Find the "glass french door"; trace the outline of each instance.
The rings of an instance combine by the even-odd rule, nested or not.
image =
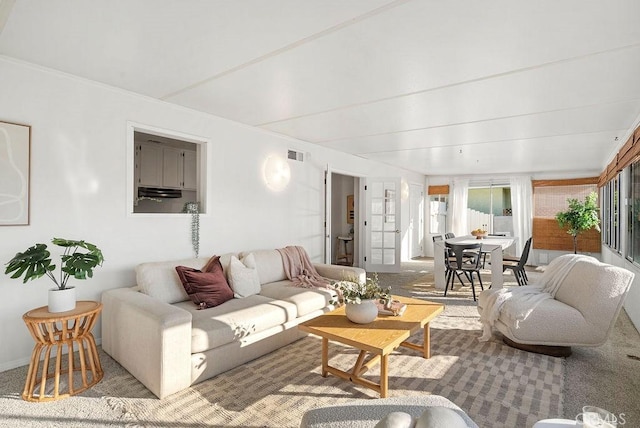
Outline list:
[[[366,246],[365,269],[369,272],[400,272],[400,252],[401,248],[400,237],[400,210],[401,204],[400,193],[400,179],[390,178],[366,178],[365,190],[367,209],[367,214],[365,226],[366,234]]]

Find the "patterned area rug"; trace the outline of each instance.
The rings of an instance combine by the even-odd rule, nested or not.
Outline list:
[[[94,390],[107,396],[109,404],[123,414],[129,426],[194,427],[198,426],[275,427],[298,427],[304,411],[318,406],[343,403],[360,398],[376,398],[376,393],[330,375],[324,379],[320,374],[320,339],[310,336],[275,352],[159,401],[124,370],[102,381]],[[432,322],[432,359],[425,360],[415,351],[403,348],[390,356],[389,379],[390,396],[425,395],[436,394],[445,396],[460,406],[482,427],[531,427],[537,420],[562,414],[563,365],[560,359],[522,352],[508,347],[498,340],[482,343],[477,341],[480,326],[477,318],[444,314]],[[352,366],[357,356],[357,350],[336,344],[330,344],[330,364],[346,370]],[[367,374],[371,380],[378,381],[378,365]],[[411,340],[422,340],[419,334]]]
[[[345,403],[358,398],[376,398],[374,392],[330,375],[324,379],[320,374],[321,339],[311,336],[254,361],[161,400],[157,398],[117,363],[101,350],[99,355],[106,375],[101,382],[78,396],[46,404],[24,402],[20,396],[27,370],[25,366],[1,373],[0,386],[0,426],[23,427],[181,427],[298,427],[304,411],[318,406]],[[443,395],[461,407],[483,428],[531,427],[537,420],[563,415],[563,398],[564,360],[523,352],[504,345],[498,338],[486,343],[479,343],[480,327],[476,306],[468,287],[458,287],[446,297],[433,287],[432,261],[406,263],[401,274],[380,274],[380,281],[393,287],[393,293],[442,302],[446,305],[446,310],[431,323],[432,341],[432,358],[425,360],[415,351],[403,347],[390,357],[389,377],[389,396]],[[331,364],[349,370],[357,356],[357,350],[332,343],[330,350]],[[379,365],[367,373],[371,380],[377,381]],[[411,339],[421,341],[420,335]]]

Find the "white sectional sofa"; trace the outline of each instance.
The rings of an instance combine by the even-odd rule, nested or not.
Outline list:
[[[259,293],[240,298],[234,298],[214,307],[201,310],[189,298],[174,268],[181,265],[201,269],[210,258],[144,263],[136,267],[137,286],[110,290],[102,295],[102,348],[158,397],[162,398],[275,350],[306,336],[296,328],[299,323],[332,310],[333,291],[319,288],[304,288],[293,286],[287,278],[280,252],[276,250],[259,250],[232,255],[240,259],[252,252],[260,284]],[[318,273],[324,277],[340,280],[350,276],[365,280],[365,271],[359,268],[321,264],[313,264]],[[232,254],[225,254],[219,259],[227,276]]]

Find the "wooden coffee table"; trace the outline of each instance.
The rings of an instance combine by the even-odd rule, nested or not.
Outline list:
[[[370,324],[357,324],[350,321],[346,318],[344,305],[333,311],[300,324],[298,328],[303,331],[322,337],[322,376],[326,377],[330,373],[341,378],[377,391],[382,399],[388,396],[388,358],[392,351],[401,346],[421,351],[424,358],[430,358],[430,337],[429,322],[444,310],[444,305],[437,303],[400,296],[392,297],[408,305],[402,317],[380,315]],[[346,372],[337,368],[330,366],[328,360],[328,345],[329,339],[359,349],[360,353],[351,372]],[[377,384],[367,379],[361,378],[363,374],[379,362],[380,364],[380,383]],[[420,329],[424,330],[424,336],[422,345],[407,342],[408,338]],[[366,359],[367,353],[371,354],[370,359]]]

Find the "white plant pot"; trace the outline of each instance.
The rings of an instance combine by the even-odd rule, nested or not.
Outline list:
[[[74,287],[66,287],[65,289],[61,290],[56,287],[49,290],[48,295],[48,311],[52,313],[64,312],[69,311],[75,309],[76,305],[76,291]]]
[[[362,324],[366,324],[374,321],[378,314],[378,309],[376,303],[377,299],[373,299],[369,300],[363,300],[360,304],[350,303],[346,303],[345,311],[347,318],[351,321],[355,323]]]

